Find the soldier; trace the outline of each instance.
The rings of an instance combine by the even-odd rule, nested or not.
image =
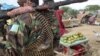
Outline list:
[[[15,21],[12,26],[8,33],[8,41],[11,43],[12,49],[13,47],[16,52],[14,53],[17,53],[16,56],[21,56],[19,55],[24,56],[53,56],[53,35],[48,19],[45,18],[43,14],[42,16],[42,13],[38,11],[32,11],[34,12],[26,13],[16,16],[18,17],[15,17]],[[20,0],[18,1],[22,7],[25,6],[34,6],[33,9],[36,5],[37,6],[34,2],[38,0]],[[13,50],[12,51],[13,53]]]

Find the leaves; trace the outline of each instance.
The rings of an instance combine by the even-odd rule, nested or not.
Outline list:
[[[98,5],[90,5],[86,6],[85,10],[88,11],[95,11],[100,9],[100,6]]]
[[[63,9],[65,13],[65,17],[76,17],[76,16],[78,12],[78,11],[69,7],[62,7],[62,9]]]

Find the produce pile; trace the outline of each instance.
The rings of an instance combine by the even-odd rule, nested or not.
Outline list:
[[[79,33],[74,34],[69,36],[63,36],[61,40],[64,44],[65,43],[71,44],[78,41],[85,40],[86,39],[83,34]]]

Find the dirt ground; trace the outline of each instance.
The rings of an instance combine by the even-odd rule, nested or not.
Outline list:
[[[87,55],[90,56],[100,56],[100,42],[97,42],[96,40],[95,33],[92,31],[100,32],[100,26],[86,25],[82,25],[80,26],[71,28],[67,28],[68,31],[69,29],[69,33],[67,34],[71,34],[76,32],[80,32],[89,39],[90,50],[92,53],[92,55]],[[57,55],[60,56],[62,55]],[[66,35],[66,34],[65,33],[65,35]]]

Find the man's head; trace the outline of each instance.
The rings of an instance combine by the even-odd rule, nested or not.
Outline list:
[[[39,4],[39,0],[18,0],[18,4],[21,6],[27,6],[25,5],[33,6],[37,6]]]

